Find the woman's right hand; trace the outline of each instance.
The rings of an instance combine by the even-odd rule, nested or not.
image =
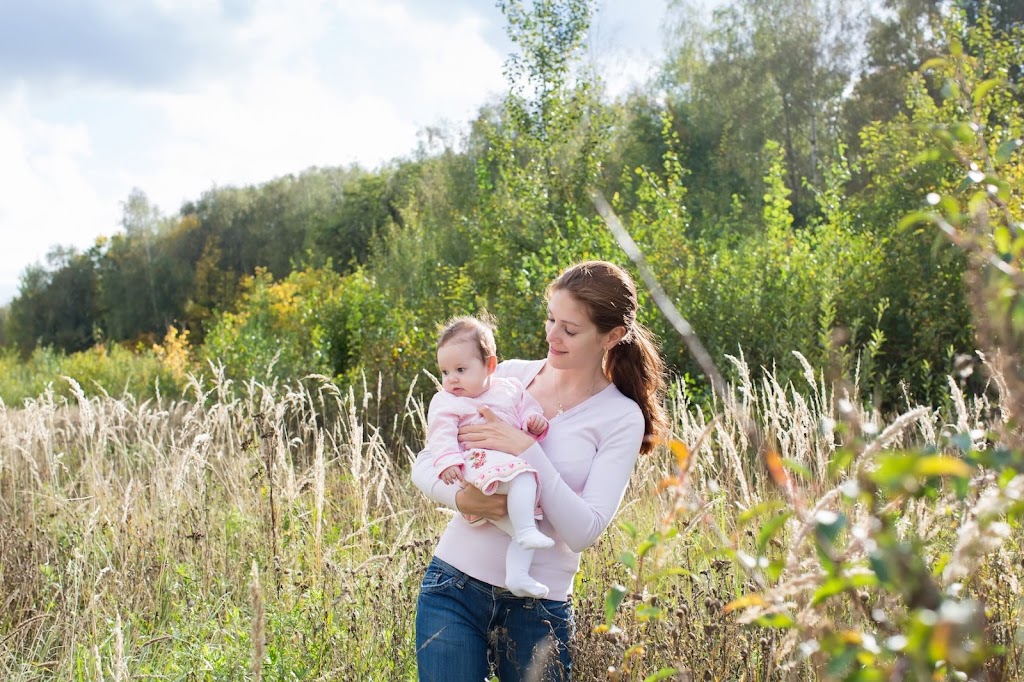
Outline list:
[[[455,500],[459,512],[465,514],[479,516],[490,521],[494,521],[507,515],[507,496],[502,494],[486,495],[477,488],[471,485],[466,485],[457,492]]]

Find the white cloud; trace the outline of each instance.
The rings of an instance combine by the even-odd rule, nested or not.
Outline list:
[[[48,122],[32,115],[30,100],[24,88],[19,87],[0,102],[0,192],[0,227],[4,237],[4,246],[0,260],[0,301],[4,301],[16,292],[18,278],[28,265],[42,261],[47,251],[54,245],[72,245],[81,249],[90,245],[99,234],[95,228],[106,220],[103,199],[98,194],[86,169],[94,158],[88,127],[82,122]]]
[[[6,245],[0,253],[0,305],[15,295],[18,275],[55,245],[85,246],[117,229],[122,205],[132,187],[139,187],[167,215],[214,186],[255,184],[312,167],[358,163],[369,168],[415,151],[419,130],[438,123],[465,125],[487,101],[505,90],[502,67],[510,47],[499,31],[504,21],[494,4],[465,0],[152,0],[120,8],[96,0],[53,0],[74,14],[61,24],[66,45],[50,37],[37,62],[29,64],[15,52],[0,50],[0,234]],[[646,55],[601,50],[606,61],[599,66],[618,83],[642,78]],[[614,45],[623,15],[661,0],[604,0],[621,11],[599,20],[612,27]],[[43,10],[29,3],[15,19],[29,31],[40,24]],[[22,70],[27,75],[18,84],[8,79]],[[74,34],[75,21],[89,29]]]
[[[398,6],[359,5],[352,13],[328,15],[315,8],[282,16],[276,10],[238,28],[237,41],[252,48],[245,68],[226,77],[214,76],[187,91],[144,94],[139,99],[164,131],[144,166],[129,169],[131,180],[166,211],[175,210],[183,200],[194,198],[213,185],[256,183],[310,167],[358,163],[370,167],[413,151],[418,130],[445,117],[466,121],[482,102],[483,93],[501,88],[501,56],[480,37],[481,22],[471,17],[452,25],[420,21]],[[332,22],[359,26],[364,40],[332,43],[321,27]],[[392,61],[395,53],[407,55],[405,59]]]

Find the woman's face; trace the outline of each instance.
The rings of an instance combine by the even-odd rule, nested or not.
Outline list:
[[[563,290],[557,290],[549,296],[547,319],[545,325],[547,341],[549,345],[548,362],[557,369],[591,369],[601,367],[605,351],[615,331],[601,334],[592,321],[586,308],[571,294]]]

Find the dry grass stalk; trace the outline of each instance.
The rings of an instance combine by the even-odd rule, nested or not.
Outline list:
[[[254,678],[258,682],[262,679],[265,636],[264,632],[265,622],[265,614],[259,580],[259,572],[257,562],[253,561],[251,571],[250,594],[252,609],[252,625],[251,629],[252,655],[251,667]]]
[[[312,379],[303,389],[249,383],[237,394],[216,386],[201,392],[202,402],[139,403],[129,398],[75,396],[70,402],[45,394],[18,411],[0,410],[0,512],[7,522],[0,534],[0,618],[9,635],[0,639],[0,678],[27,681],[44,661],[57,677],[69,677],[77,664],[73,651],[91,651],[86,664],[116,670],[119,658],[108,636],[118,613],[131,625],[132,640],[148,643],[131,651],[132,668],[153,671],[175,666],[217,665],[207,655],[237,661],[256,655],[252,565],[279,559],[280,591],[259,594],[264,610],[295,621],[295,640],[274,651],[294,658],[323,679],[356,674],[365,679],[401,678],[414,668],[411,637],[417,581],[446,518],[413,489],[401,464],[422,444],[422,403],[409,397],[409,416],[389,432],[366,420],[374,401]],[[658,570],[677,566],[689,573],[654,576],[633,604],[657,604],[673,616],[663,621],[623,620],[621,639],[607,640],[591,632],[603,618],[604,589],[625,579],[618,558],[628,541],[615,524],[586,555],[577,594],[579,679],[606,679],[608,666],[619,663],[630,645],[644,640],[646,653],[631,658],[634,674],[653,674],[662,663],[675,662],[696,680],[720,670],[742,671],[748,679],[781,679],[772,662],[789,646],[773,633],[745,630],[721,605],[752,588],[755,579],[719,562],[721,547],[731,547],[753,558],[753,541],[736,521],[738,501],[745,510],[780,496],[751,459],[744,419],[757,419],[760,428],[780,431],[780,456],[809,470],[808,515],[831,507],[837,482],[822,486],[834,436],[816,427],[834,415],[830,394],[817,385],[811,395],[767,378],[755,382],[742,363],[730,395],[716,399],[712,418],[677,389],[670,404],[677,439],[690,445],[685,495],[657,485],[680,471],[666,451],[641,460],[616,523],[627,520],[638,528],[667,529],[672,518],[679,533],[658,550]],[[768,552],[798,547],[776,589],[777,608],[786,608],[807,627],[823,627],[805,604],[817,574],[808,570],[809,542],[795,542],[800,526],[795,520]],[[897,418],[864,446],[867,455],[912,441],[925,443],[943,428],[941,415],[923,408]],[[921,504],[907,513],[907,528],[935,534],[948,520]],[[256,414],[266,414],[267,451],[242,447]],[[266,530],[267,478],[272,473],[278,518],[276,542]],[[253,609],[254,619],[241,633],[232,630],[227,613]],[[970,428],[985,427],[978,420],[991,409],[964,398]],[[1000,580],[989,588],[994,600],[1010,584]],[[231,649],[252,637],[250,651]],[[241,596],[230,585],[251,585]],[[857,418],[882,422],[856,409]],[[865,522],[854,513],[851,528]]]

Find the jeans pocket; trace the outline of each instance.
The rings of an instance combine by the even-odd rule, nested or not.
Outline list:
[[[550,620],[552,626],[557,629],[565,628],[563,630],[571,636],[575,625],[573,609],[571,603],[567,601],[566,602],[543,599],[536,599],[536,608],[543,618]]]
[[[426,593],[439,593],[456,584],[459,576],[454,574],[432,561],[427,568],[421,583],[421,592]]]

